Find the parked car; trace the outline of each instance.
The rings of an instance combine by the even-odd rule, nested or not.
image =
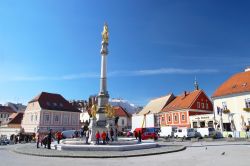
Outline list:
[[[211,137],[216,135],[216,132],[214,128],[208,127],[210,128],[198,128],[196,129],[198,133],[199,133],[201,137]]]
[[[174,137],[179,138],[177,137],[188,138],[194,138],[198,136],[198,134],[196,130],[192,128],[179,128],[175,129],[174,133]]]
[[[80,131],[74,130],[66,130],[62,132],[62,135],[63,139],[69,138],[73,138],[81,136],[80,135]]]
[[[138,132],[136,133],[138,134],[140,130],[142,139],[143,140],[149,139],[153,139],[157,140],[158,138],[158,134],[159,128],[149,127],[151,128],[136,128],[134,132]]]
[[[10,140],[6,139],[1,139],[0,141],[0,145],[6,145],[10,143]]]
[[[165,137],[163,138],[169,137],[173,137],[174,135],[175,128],[176,129],[178,128],[174,126],[163,126],[165,127],[161,127],[159,134],[160,137]]]

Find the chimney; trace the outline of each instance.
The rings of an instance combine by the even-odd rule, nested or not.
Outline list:
[[[250,71],[250,66],[248,66],[247,68],[246,66],[245,72],[246,72]]]
[[[187,92],[185,90],[184,92],[184,96],[187,96]]]

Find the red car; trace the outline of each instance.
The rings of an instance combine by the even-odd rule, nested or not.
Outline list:
[[[158,139],[158,135],[155,128],[136,128],[134,132],[135,133],[136,131],[138,136],[139,131],[141,132],[141,136],[142,140],[151,139],[157,140]]]

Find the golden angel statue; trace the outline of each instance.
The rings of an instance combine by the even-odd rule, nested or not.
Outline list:
[[[94,104],[93,106],[92,104],[91,111],[92,118],[96,118],[97,108],[98,107]]]
[[[102,36],[102,40],[103,42],[108,44],[109,39],[109,35],[108,26],[105,22],[103,29]]]
[[[106,117],[111,118],[115,117],[115,111],[111,105],[109,104],[108,103],[105,107],[105,111]]]

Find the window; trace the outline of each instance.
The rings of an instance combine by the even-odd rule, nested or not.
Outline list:
[[[35,115],[35,121],[37,121],[37,115]]]
[[[75,125],[77,124],[77,115],[72,115],[72,124]]]
[[[66,125],[69,123],[69,116],[68,115],[64,115],[63,118],[63,124]]]
[[[122,121],[122,126],[124,126],[125,122],[123,118]]]
[[[0,114],[0,117],[3,118],[3,114]]]
[[[165,117],[163,115],[161,118],[161,121],[165,121]]]
[[[250,98],[246,99],[245,98],[245,102],[246,108],[250,108]]]
[[[31,115],[31,122],[33,122],[33,115]]]
[[[57,106],[57,103],[54,102],[53,105],[56,106]]]
[[[204,103],[201,103],[202,109],[206,108],[204,107]]]
[[[206,103],[206,108],[208,111],[209,108],[208,103]]]
[[[174,116],[175,121],[177,121],[177,115]]]
[[[49,123],[50,119],[50,118],[49,114],[45,114],[44,117],[44,121],[45,123]]]
[[[171,122],[171,116],[169,114],[168,118],[168,121]]]
[[[54,122],[57,123],[59,122],[59,115],[54,115]]]
[[[197,102],[197,108],[200,108],[200,102]]]
[[[209,127],[213,128],[214,126],[213,125],[213,121],[208,121],[208,127]]]
[[[182,120],[185,120],[185,116],[186,115],[182,114]]]
[[[193,122],[193,128],[197,128],[198,126],[197,127],[197,122]]]
[[[226,102],[222,102],[222,106],[223,110],[227,110],[227,106]]]

